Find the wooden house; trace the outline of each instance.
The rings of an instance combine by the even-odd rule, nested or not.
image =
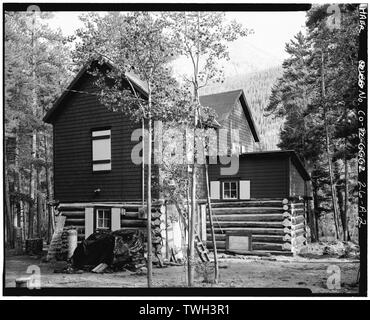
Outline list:
[[[211,194],[215,230],[218,249],[231,251],[232,246],[235,252],[243,251],[246,246],[255,251],[265,251],[276,254],[291,254],[297,251],[301,246],[306,244],[307,238],[307,214],[310,209],[308,200],[310,196],[309,175],[294,151],[272,151],[268,152],[250,152],[239,155],[239,166],[237,172],[232,175],[221,175],[220,170],[224,165],[220,163],[209,165],[210,190]],[[211,247],[211,237],[208,233],[207,238],[209,247]]]
[[[133,123],[128,115],[112,112],[100,103],[94,83],[94,78],[88,71],[91,64],[87,64],[77,75],[69,86],[44,117],[44,121],[53,125],[54,169],[54,199],[59,202],[58,211],[67,217],[66,223],[78,229],[80,238],[87,237],[97,229],[145,228],[146,222],[141,209],[145,191],[143,166],[132,163],[131,152],[137,141],[131,141],[131,135],[134,130],[140,128],[140,124]],[[209,168],[211,193],[217,219],[218,211],[224,213],[223,204],[227,201],[226,215],[234,216],[233,212],[240,212],[240,207],[247,212],[241,215],[243,223],[239,224],[249,232],[257,225],[256,232],[261,235],[272,225],[272,232],[279,237],[269,239],[277,242],[280,246],[256,246],[262,250],[290,250],[290,246],[280,247],[281,242],[292,240],[292,215],[286,207],[292,195],[305,195],[305,182],[310,178],[294,152],[269,152],[257,153],[253,152],[253,144],[259,141],[257,130],[243,91],[237,90],[218,94],[202,96],[199,100],[203,105],[213,107],[218,115],[218,122],[229,132],[234,129],[240,132],[238,139],[233,139],[231,134],[226,136],[226,143],[231,154],[239,155],[239,170],[235,176],[220,176],[219,172],[222,164],[211,164]],[[254,199],[269,198],[281,205],[279,216],[272,217],[276,224],[272,224],[267,215],[256,224],[256,215],[250,215],[248,211]],[[154,194],[153,210],[160,214],[166,212],[161,194]],[[138,92],[145,98],[147,95],[145,85],[133,75],[131,81]],[[199,214],[205,222],[197,224],[204,240],[207,236],[205,215]],[[225,234],[218,235],[220,247],[225,249]],[[199,202],[199,211],[204,213],[205,196]],[[262,208],[260,215],[265,215],[265,209],[255,204],[253,213]],[[249,218],[254,219],[255,223],[249,228]],[[205,190],[204,179],[200,179],[201,187]],[[240,226],[232,226],[230,231],[234,231]],[[266,236],[271,235],[271,230],[267,230]],[[105,67],[110,68],[114,67],[107,63]]]
[[[222,167],[227,166],[219,163],[209,166],[209,177],[211,184],[211,198],[214,200],[243,200],[256,199],[283,198],[305,197],[309,196],[308,183],[310,179],[309,175],[303,165],[294,151],[278,151],[258,152],[252,152],[244,153],[239,155],[239,164],[237,172],[232,175],[221,175],[220,171]]]
[[[142,183],[144,172],[141,165],[137,165],[132,162],[131,155],[132,148],[136,145],[137,141],[131,141],[132,132],[142,126],[133,122],[130,117],[121,113],[113,112],[100,103],[94,77],[90,71],[97,66],[86,64],[44,117],[44,121],[53,125],[53,147],[54,155],[53,159],[54,177],[54,199],[59,203],[58,208],[59,212],[67,217],[66,221],[67,225],[75,226],[78,230],[79,239],[84,239],[98,229],[105,229],[116,230],[122,228],[145,228],[145,218],[140,216],[141,201],[146,195]],[[137,91],[145,98],[146,94],[145,84],[133,76],[131,81]],[[107,62],[103,67],[112,68]],[[160,211],[160,206],[153,207]]]
[[[223,92],[214,94],[206,95],[200,97],[200,103],[204,106],[208,106],[213,108],[218,116],[217,121],[221,124],[221,128],[227,129],[229,134],[226,141],[222,141],[232,153],[239,153],[237,154],[254,151],[253,150],[254,143],[259,143],[259,137],[258,132],[245,96],[243,90],[232,90],[234,91]],[[237,130],[239,136],[234,138],[231,133],[233,130]],[[224,139],[221,135],[219,139]]]

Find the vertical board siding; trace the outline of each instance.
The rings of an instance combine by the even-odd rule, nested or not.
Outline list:
[[[131,140],[131,135],[134,129],[141,128],[141,124],[135,124],[128,116],[110,111],[100,103],[97,96],[92,94],[98,90],[93,87],[93,78],[86,73],[82,78],[76,90],[93,93],[91,94],[81,93],[72,93],[67,100],[54,124],[54,164],[55,198],[61,202],[88,201],[107,201],[141,199],[141,165],[134,165],[131,160],[131,151],[136,142]],[[111,129],[112,170],[108,172],[92,172],[92,153],[91,130],[102,127]],[[93,193],[96,189],[102,190],[98,196]]]
[[[290,196],[305,196],[305,182],[301,175],[300,175],[298,171],[293,163],[291,163],[290,168]]]
[[[210,181],[215,181],[225,179],[250,180],[250,198],[283,198],[289,196],[289,192],[288,188],[289,184],[289,173],[287,164],[288,158],[276,155],[273,157],[256,157],[252,156],[239,158],[239,171],[234,177],[232,176],[228,177],[220,175],[220,171],[221,165],[209,165],[209,171]]]
[[[222,123],[222,127],[219,129],[227,129],[227,137],[221,136],[219,132],[218,133],[219,144],[220,143],[227,146],[227,150],[232,150],[232,143],[231,130],[239,130],[239,144],[244,146],[246,148],[246,152],[253,152],[254,139],[242,106],[240,100],[238,100],[233,107],[229,114],[227,119]]]
[[[243,109],[240,101],[239,99],[233,108],[229,116],[228,120],[232,129],[238,129],[239,131],[239,143],[244,146],[246,147],[246,152],[250,152],[254,150],[253,149],[254,139],[247,120]]]

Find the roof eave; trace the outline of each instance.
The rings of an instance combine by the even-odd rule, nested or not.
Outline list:
[[[85,73],[87,71],[89,63],[86,63],[81,69],[69,85],[63,92],[59,98],[55,101],[53,105],[47,112],[43,118],[43,121],[47,123],[52,123],[52,119],[55,112],[69,93],[70,91]]]
[[[247,120],[249,124],[252,134],[254,138],[255,142],[260,142],[260,138],[258,133],[256,129],[256,125],[254,120],[246,98],[243,90],[241,90],[241,93],[239,99],[241,96],[243,100],[246,108],[247,109],[243,111],[246,113]],[[243,108],[244,110],[244,107]]]
[[[299,172],[300,170],[300,173],[304,180],[307,181],[311,180],[311,178],[305,167],[294,150],[289,150],[290,156],[292,159],[292,161],[296,167]]]
[[[294,164],[302,177],[305,181],[307,181],[311,180],[311,178],[309,174],[303,164],[294,150],[272,150],[268,151],[261,151],[249,152],[241,154],[240,157],[257,156],[261,155],[270,156],[279,156],[279,155],[290,159]]]
[[[43,118],[44,122],[52,124],[53,123],[53,119],[57,110],[67,96],[70,92],[70,91],[78,82],[87,71],[90,67],[93,61],[89,61],[84,65],[69,85],[63,92],[59,98],[55,101],[53,105],[47,112]],[[126,76],[135,88],[135,89],[139,91],[143,96],[148,97],[148,92],[143,87],[136,83],[134,79],[129,75],[126,75]],[[104,64],[106,64],[110,69],[114,68],[114,65],[108,61],[105,61]]]

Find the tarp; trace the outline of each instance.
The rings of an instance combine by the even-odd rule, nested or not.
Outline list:
[[[105,263],[114,270],[125,268],[131,269],[135,269],[140,265],[144,263],[144,234],[139,230],[119,230],[112,232],[99,231],[91,235],[77,246],[72,257],[72,268],[90,270],[92,269],[101,263]]]

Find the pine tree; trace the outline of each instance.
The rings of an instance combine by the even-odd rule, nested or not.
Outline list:
[[[356,91],[356,55],[358,44],[356,33],[356,21],[357,7],[353,5],[340,5],[342,22],[338,28],[331,28],[332,19],[326,12],[328,5],[321,5],[312,7],[307,16],[307,37],[299,34],[286,48],[291,57],[283,63],[283,74],[272,91],[267,111],[285,119],[284,127],[280,136],[282,141],[279,146],[286,149],[296,149],[311,173],[316,220],[322,212],[328,212],[326,197],[330,194],[336,234],[339,238],[339,208],[343,232],[344,240],[348,239],[348,161],[356,157]],[[339,183],[344,183],[345,195],[338,209],[337,198],[341,197]],[[316,237],[318,237],[318,225],[316,221]],[[344,165],[340,167],[338,161],[343,161]],[[342,174],[344,170],[344,179]]]
[[[41,200],[47,197],[49,202],[52,198],[52,180],[51,167],[52,163],[51,134],[51,128],[42,122],[42,118],[46,110],[50,108],[53,102],[61,92],[69,74],[69,58],[67,40],[59,31],[53,31],[46,26],[46,21],[52,16],[48,13],[30,12],[7,12],[5,16],[5,130],[8,144],[14,138],[14,147],[15,159],[7,162],[7,169],[9,180],[9,190],[13,205],[17,210],[19,226],[23,227],[25,237],[32,237],[34,232],[34,213],[37,207],[41,208]],[[47,232],[53,232],[47,226],[40,211],[35,222],[38,230],[37,236],[44,236],[48,237]],[[28,216],[20,216],[24,206],[28,209]],[[26,232],[26,219],[28,223],[28,232]],[[51,210],[48,217],[52,220]],[[48,148],[43,146],[46,141]]]

